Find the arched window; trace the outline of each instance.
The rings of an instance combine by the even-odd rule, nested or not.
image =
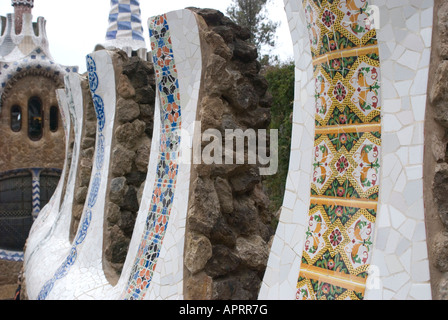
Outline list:
[[[10,121],[11,129],[12,131],[17,132],[21,131],[22,125],[22,114],[21,107],[16,105],[14,105],[11,109],[11,123]]]
[[[28,135],[31,140],[38,140],[42,137],[43,131],[43,115],[42,104],[41,100],[37,97],[33,97],[29,99],[28,106]]]
[[[54,106],[53,105],[50,109],[50,116],[49,125],[50,129],[52,132],[56,132],[58,129],[59,116],[57,115],[59,114],[58,107]]]

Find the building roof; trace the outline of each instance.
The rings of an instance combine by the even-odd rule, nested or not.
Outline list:
[[[6,94],[12,82],[14,84],[14,79],[18,79],[28,74],[38,74],[55,79],[59,79],[63,80],[64,75],[69,72],[78,72],[78,67],[68,67],[57,64],[51,56],[46,30],[46,20],[42,17],[38,17],[37,22],[32,22],[33,18],[31,13],[24,13],[21,20],[22,26],[20,33],[17,34],[15,30],[16,18],[14,13],[10,13],[5,17],[0,17],[0,30],[4,31],[0,35],[0,110]],[[33,6],[35,0],[12,0],[13,5],[20,5]]]

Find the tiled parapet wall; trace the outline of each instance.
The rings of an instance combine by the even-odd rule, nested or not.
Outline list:
[[[72,215],[71,216],[69,239],[72,241],[75,236],[77,230],[80,222],[89,186],[94,154],[95,150],[97,121],[90,91],[88,79],[85,76],[81,78],[80,84],[80,88],[77,88],[77,95],[74,101],[78,104],[77,108],[80,108],[79,113],[82,117],[82,125],[80,128],[79,157],[77,168],[74,169],[76,176],[74,189],[75,193],[73,199]],[[80,119],[75,120],[80,121]]]
[[[432,1],[405,1],[398,3],[382,1],[311,1],[285,1],[296,57],[296,94],[290,171],[283,209],[260,296],[275,299],[392,299],[431,298],[427,257],[423,199],[422,171],[423,157],[423,127],[432,25]]]
[[[81,224],[73,241],[69,241],[69,233],[71,217],[71,202],[69,210],[55,211],[60,216],[52,225],[54,231],[39,252],[48,258],[42,259],[35,258],[30,260],[25,271],[27,292],[30,299],[46,299],[50,295],[63,298],[62,291],[72,295],[76,293],[67,290],[64,282],[70,280],[76,273],[73,267],[76,262],[81,266],[101,264],[102,250],[102,240],[103,212],[102,207],[104,207],[110,149],[110,141],[112,134],[115,105],[115,92],[107,91],[115,87],[112,60],[107,51],[96,52],[93,58],[90,54],[87,59],[88,65],[90,87],[98,124],[97,128],[96,149],[93,164],[93,169],[87,199],[81,220]],[[67,193],[73,197],[73,189],[67,187]],[[75,181],[70,181],[72,188]],[[80,250],[86,247],[91,250]],[[75,170],[78,166],[72,166]],[[81,103],[78,107],[83,108]],[[93,234],[98,236],[87,236]]]
[[[73,240],[68,242],[68,235],[62,239],[55,239],[47,253],[51,252],[48,259],[43,259],[28,272],[34,277],[27,277],[27,291],[30,299],[105,299],[160,299],[181,298],[183,294],[183,259],[185,221],[187,212],[191,162],[179,160],[180,142],[184,143],[184,152],[191,154],[192,139],[194,132],[202,69],[200,43],[195,15],[190,10],[181,10],[153,18],[149,21],[158,32],[150,34],[154,44],[153,56],[156,68],[157,95],[152,146],[147,175],[133,234],[122,272],[116,284],[111,283],[106,277],[103,262],[103,237],[109,173],[113,166],[113,137],[121,122],[115,123],[115,112],[119,113],[117,93],[125,94],[119,85],[125,58],[122,52],[99,51],[89,55],[88,65],[90,88],[98,120],[95,154],[93,160],[91,180],[79,228]],[[143,94],[137,92],[140,88],[135,88],[135,96]]]
[[[179,79],[172,42],[171,29],[166,14],[149,19],[149,26],[154,67],[155,69],[157,90],[160,121],[159,126],[159,139],[156,174],[153,180],[147,182],[153,186],[151,200],[138,250],[138,254],[135,258],[123,298],[128,299],[143,299],[152,283],[161,249],[163,245],[172,213],[178,181],[181,136],[183,113],[183,105],[181,99]]]
[[[63,167],[61,178],[56,189],[48,203],[45,207],[41,209],[39,214],[32,226],[30,231],[30,235],[27,240],[26,249],[25,260],[29,261],[31,255],[38,248],[40,241],[46,237],[51,229],[53,223],[57,218],[57,212],[59,212],[61,201],[64,196],[63,192],[64,186],[66,182],[64,178],[68,172],[70,167],[67,156],[69,152],[72,152],[69,142],[71,140],[72,124],[69,105],[66,96],[62,93],[60,88],[56,93],[65,135],[65,153],[66,155]]]
[[[142,207],[151,206],[146,220],[137,220],[135,234],[141,234],[141,229],[145,228],[140,242],[131,242],[130,251],[139,249],[127,286],[126,299],[228,299],[233,298],[248,299],[256,297],[267,258],[267,242],[272,234],[263,218],[263,193],[260,189],[260,177],[248,166],[191,164],[188,154],[193,142],[201,138],[203,131],[210,128],[224,131],[226,125],[239,127],[266,128],[269,122],[268,100],[266,94],[267,85],[259,74],[254,47],[244,47],[237,27],[216,10],[193,9],[176,11],[150,19],[149,25],[158,92],[154,129],[153,146],[157,146],[160,138],[160,150],[152,150],[147,181],[148,191],[153,193],[149,199],[142,198]],[[247,56],[239,57],[228,47],[236,41],[240,52],[245,52]],[[248,110],[241,110],[248,95],[251,99]],[[233,183],[238,196],[232,197]],[[224,40],[215,27],[228,37]],[[237,114],[241,117],[236,121],[231,119]],[[240,79],[241,88],[237,85],[235,79]],[[201,120],[201,128],[196,121]]]
[[[40,272],[38,268],[34,268],[36,264],[48,250],[48,245],[52,246],[51,240],[58,232],[58,228],[62,223],[59,221],[71,218],[72,198],[72,186],[70,182],[74,177],[77,170],[77,164],[79,149],[79,141],[81,136],[80,127],[82,127],[82,106],[78,105],[78,96],[73,97],[72,89],[76,92],[76,84],[79,83],[79,75],[71,73],[66,76],[65,79],[67,90],[61,89],[56,90],[57,96],[65,133],[65,160],[61,178],[57,187],[48,204],[43,207],[31,229],[26,244],[24,258],[24,270],[26,271],[22,281],[23,299],[27,297],[26,289],[27,277],[33,277],[32,272]],[[61,212],[65,210],[65,215]],[[74,141],[73,145],[70,141]],[[29,268],[33,268],[31,272]]]
[[[66,161],[67,165],[63,168],[68,172],[62,176],[57,189],[50,202],[45,207],[34,224],[30,234],[25,252],[25,274],[23,290],[23,296],[27,296],[27,285],[36,290],[36,283],[42,280],[41,268],[46,269],[40,263],[49,252],[60,250],[59,245],[55,247],[54,243],[68,243],[70,226],[74,204],[75,188],[80,159],[81,143],[81,138],[84,132],[83,129],[86,124],[84,117],[84,100],[85,96],[82,91],[82,82],[86,80],[76,73],[70,73],[65,78],[65,89],[59,89],[57,92],[60,109],[65,110],[67,117],[64,123],[64,127],[71,133],[72,137],[67,136],[66,148],[70,151],[66,153]],[[37,281],[30,280],[37,276]],[[54,264],[54,260],[50,259],[49,262]]]
[[[153,135],[145,182],[131,240],[119,279],[109,279],[104,261],[104,247],[107,212],[107,201],[112,199],[108,182],[113,175],[115,143],[120,142],[119,128],[128,123],[119,117],[120,109],[119,97],[128,94],[128,98],[142,96],[141,88],[121,87],[120,83],[133,80],[125,65],[137,62],[124,56],[124,52],[99,51],[89,55],[88,64],[90,88],[95,109],[98,117],[95,153],[93,157],[92,172],[80,225],[73,240],[66,235],[48,242],[46,258],[37,260],[26,272],[28,296],[32,299],[207,299],[256,299],[268,255],[268,241],[274,232],[269,227],[268,201],[261,188],[261,180],[256,167],[244,165],[220,165],[192,164],[193,146],[202,137],[201,129],[216,129],[222,131],[230,126],[258,128],[266,128],[269,123],[269,96],[266,82],[259,74],[260,66],[256,60],[256,49],[243,41],[249,36],[216,10],[193,10],[175,11],[149,19],[150,36],[156,88]],[[205,278],[203,284],[212,290],[204,295],[191,287]],[[197,244],[206,243],[209,255],[197,256]],[[197,235],[204,242],[188,241]],[[125,73],[127,80],[119,79]],[[201,119],[202,127],[196,122]]]

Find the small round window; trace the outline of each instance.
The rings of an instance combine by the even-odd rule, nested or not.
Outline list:
[[[31,97],[28,103],[28,135],[31,140],[38,140],[42,137],[43,131],[43,120],[42,103],[40,99],[36,97]]]
[[[11,123],[10,123],[12,131],[17,132],[21,131],[22,125],[22,114],[21,107],[16,105],[11,108]]]
[[[54,106],[53,105],[50,109],[50,116],[49,123],[50,129],[52,132],[56,132],[58,129],[59,116],[59,112],[58,107]]]

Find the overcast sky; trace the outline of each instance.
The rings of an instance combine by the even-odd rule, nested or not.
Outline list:
[[[81,73],[85,71],[85,56],[93,51],[96,44],[104,42],[107,28],[110,5],[110,0],[35,0],[33,11],[34,21],[41,15],[47,20],[47,35],[49,39],[51,53],[55,61],[60,64],[70,66],[79,66]],[[147,20],[152,16],[188,7],[211,8],[217,9],[225,13],[226,9],[232,1],[228,0],[164,0],[160,1],[148,0],[140,0],[141,5],[144,34],[148,47],[149,43],[149,37],[147,29]],[[269,7],[270,19],[281,23],[278,33],[277,47],[273,53],[279,55],[282,61],[292,58],[292,47],[282,0],[271,0]],[[5,15],[14,11],[10,0],[0,0],[0,15]]]

